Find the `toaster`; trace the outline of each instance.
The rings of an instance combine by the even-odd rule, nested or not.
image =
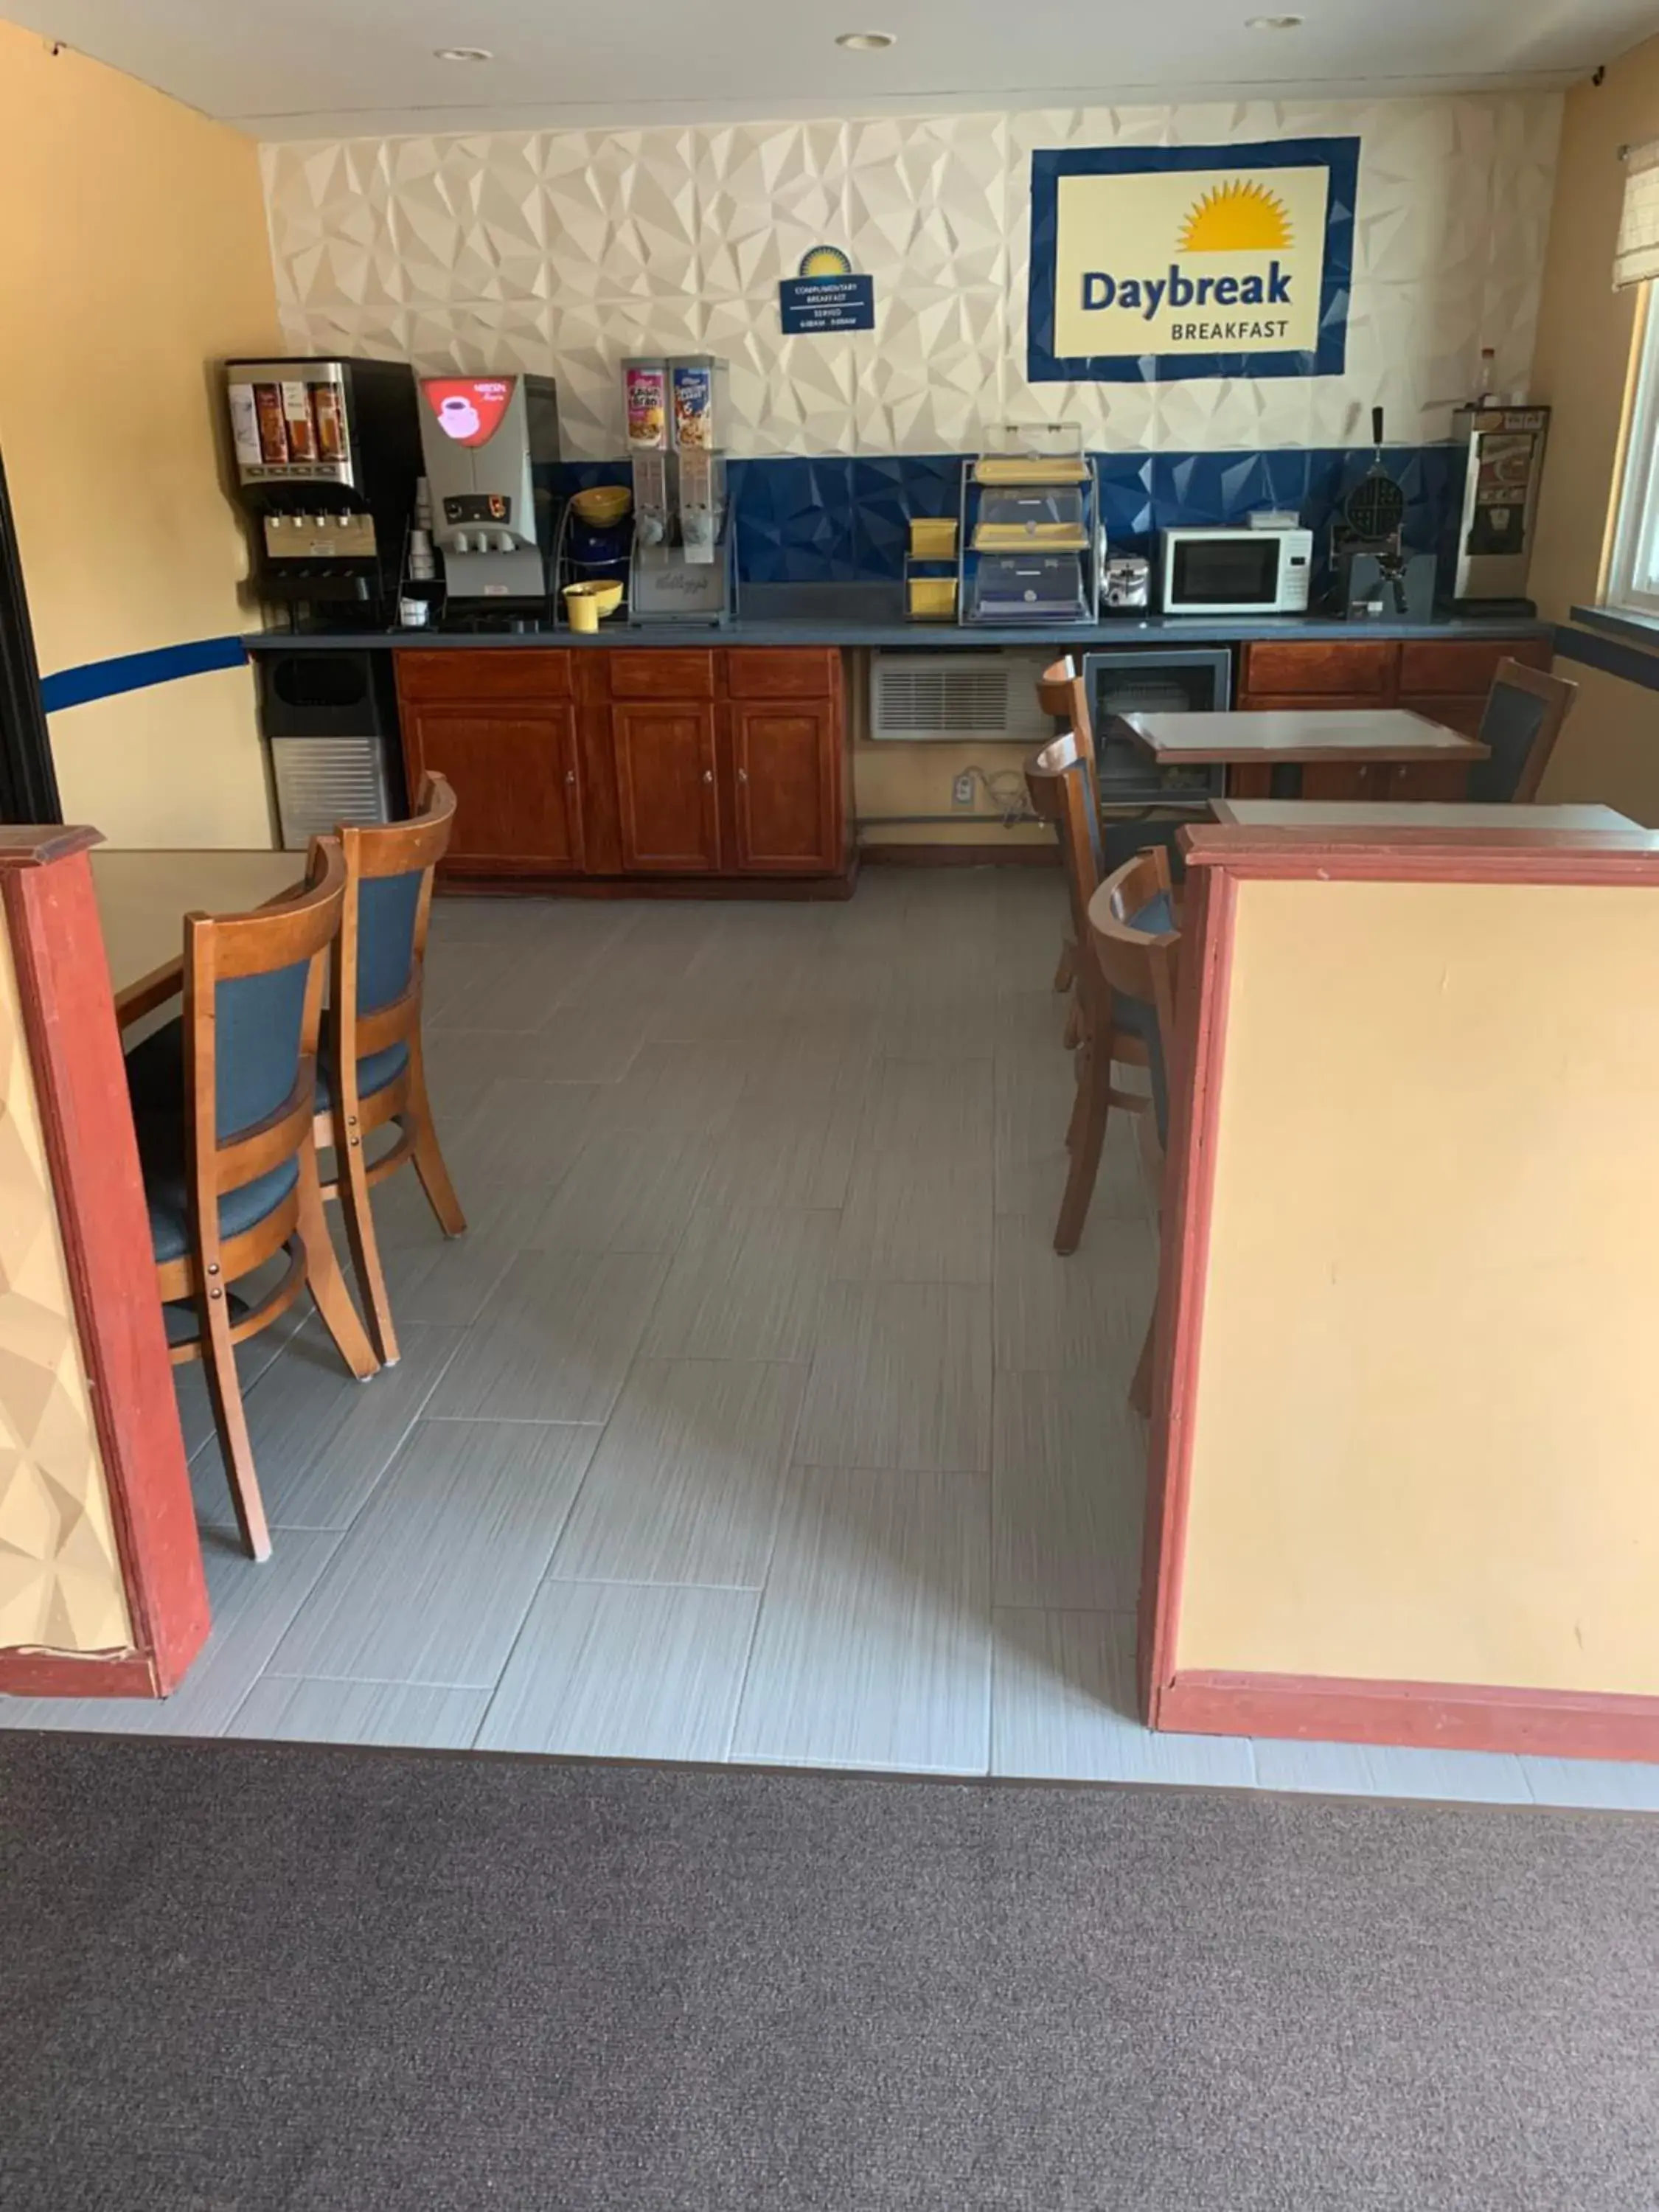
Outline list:
[[[1119,556],[1108,559],[1103,568],[1102,605],[1108,610],[1146,610],[1150,602],[1151,563],[1147,559],[1133,556]]]

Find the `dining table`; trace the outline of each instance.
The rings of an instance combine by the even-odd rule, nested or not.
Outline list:
[[[1349,801],[1215,799],[1209,803],[1212,819],[1221,825],[1272,830],[1363,830],[1464,829],[1487,831],[1568,831],[1577,834],[1626,834],[1644,826],[1608,806],[1595,804],[1540,805],[1441,803],[1428,801]]]
[[[98,846],[88,854],[94,887],[118,1026],[126,1032],[179,994],[183,983],[183,922],[188,913],[232,914],[252,910],[298,887],[304,876],[307,857],[301,853],[253,849],[195,848],[130,848]]]
[[[1225,766],[1229,797],[1360,800],[1390,799],[1455,800],[1469,767],[1490,756],[1485,743],[1403,708],[1337,708],[1316,706],[1201,712],[1131,713],[1118,718],[1123,730],[1163,768]]]

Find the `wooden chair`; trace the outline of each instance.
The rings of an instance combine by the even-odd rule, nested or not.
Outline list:
[[[1498,665],[1476,734],[1490,749],[1489,757],[1469,769],[1465,795],[1468,803],[1529,804],[1535,797],[1563,725],[1577,694],[1577,684],[1504,659]]]
[[[1137,1058],[1148,1067],[1153,1114],[1160,1145],[1165,1140],[1167,1121],[1167,1064],[1173,1025],[1176,952],[1179,943],[1167,850],[1158,846],[1126,862],[1099,884],[1087,905],[1083,960],[1093,980],[1093,1022],[1080,1054],[1079,1099],[1072,1126],[1070,1168],[1054,1237],[1055,1252],[1068,1255],[1079,1244],[1094,1191],[1110,1108],[1141,1109],[1146,1103],[1115,1090],[1110,1080],[1111,1062]]]
[[[1066,884],[1070,921],[1054,981],[1055,990],[1074,989],[1065,1040],[1068,1048],[1079,1043],[1088,1024],[1088,977],[1078,957],[1078,947],[1086,939],[1088,903],[1101,874],[1099,817],[1091,799],[1084,754],[1075,733],[1068,731],[1027,757],[1024,769],[1027,793],[1035,814],[1054,827]]]
[[[1036,687],[1040,706],[1070,733],[1084,771],[1092,818],[1097,824],[1100,812],[1097,773],[1085,685],[1069,654],[1053,662],[1041,674]],[[1057,994],[1071,988],[1074,975],[1073,943],[1067,941],[1062,950],[1053,987]],[[1035,757],[1041,760],[1047,748]]]
[[[157,1271],[174,1364],[203,1359],[239,1525],[247,1551],[260,1560],[271,1548],[243,1409],[234,1347],[271,1325],[307,1288],[352,1374],[364,1380],[378,1364],[341,1274],[325,1224],[313,1135],[316,1060],[327,948],[337,936],[346,892],[345,861],[332,839],[313,846],[306,889],[251,914],[221,918],[195,913],[185,918],[184,1015],[136,1048],[127,1062]],[[232,1284],[286,1249],[290,1263],[277,1285],[249,1310],[232,1297]]]
[[[323,1183],[323,1196],[340,1201],[359,1288],[373,1340],[384,1364],[395,1364],[399,1352],[373,1220],[369,1190],[411,1161],[444,1234],[459,1237],[467,1226],[438,1142],[424,1073],[422,1027],[424,957],[434,867],[449,844],[456,808],[454,792],[443,776],[428,773],[421,785],[418,812],[410,820],[392,825],[339,829],[346,878],[342,925],[334,945],[326,1041],[319,1071],[315,1141],[334,1154],[334,1175]],[[364,1139],[394,1121],[400,1129],[397,1142],[371,1164],[365,1157]]]

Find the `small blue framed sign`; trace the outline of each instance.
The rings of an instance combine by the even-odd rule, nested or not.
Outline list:
[[[782,332],[786,335],[823,335],[874,330],[874,287],[872,276],[854,274],[848,257],[840,248],[821,246],[811,248],[802,258],[797,276],[780,282],[780,307]]]
[[[1198,147],[1121,147],[1042,151],[1032,154],[1030,278],[1028,307],[1028,381],[1151,381],[1190,378],[1339,375],[1345,367],[1360,143],[1357,137],[1322,137]]]

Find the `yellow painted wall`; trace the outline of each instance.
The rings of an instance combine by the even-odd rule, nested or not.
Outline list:
[[[1623,419],[1641,295],[1637,289],[1614,293],[1610,278],[1625,180],[1618,148],[1659,137],[1659,37],[1609,64],[1601,85],[1581,84],[1567,95],[1534,361],[1534,390],[1554,409],[1530,588],[1545,616],[1561,621],[1571,606],[1595,601],[1616,485]],[[1579,681],[1582,690],[1540,796],[1547,799],[1595,799],[1650,823],[1659,823],[1659,694],[1563,659],[1558,671]]]
[[[239,588],[246,574],[246,542],[224,488],[214,363],[222,356],[277,348],[280,331],[255,143],[105,67],[0,21],[0,440],[14,504],[42,672],[242,631],[258,620]],[[97,823],[116,843],[269,845],[272,828],[249,672],[240,669],[170,683],[52,716],[54,752],[65,816]]]
[[[1659,887],[1248,882],[1238,888],[1193,1442],[1192,1484],[1177,1652],[1179,1668],[1658,1694],[1659,1401],[1650,1386],[1651,1346],[1659,1327],[1659,1035],[1643,1016],[1659,987]]]

